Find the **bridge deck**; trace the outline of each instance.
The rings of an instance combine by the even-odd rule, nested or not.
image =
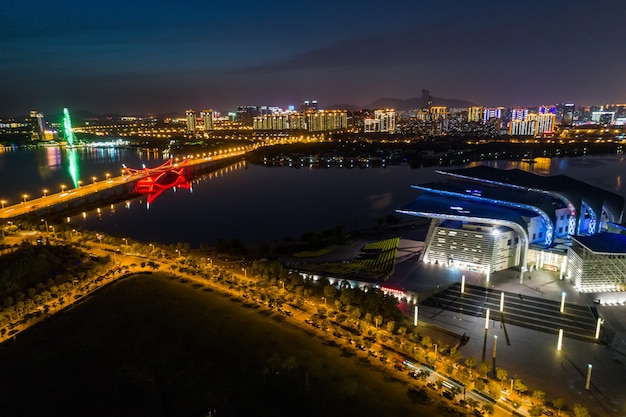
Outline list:
[[[92,194],[105,191],[119,186],[126,185],[147,177],[151,175],[155,172],[163,172],[162,166],[157,168],[153,173],[150,169],[142,170],[132,170],[137,172],[133,174],[127,174],[92,183],[79,186],[79,187],[48,195],[5,207],[0,209],[0,219],[9,219],[29,214],[45,208],[67,203],[80,198],[85,198]],[[226,159],[244,155],[246,151],[239,151],[226,154],[209,157],[193,159],[189,159],[184,167],[191,167]],[[180,167],[180,164],[173,164],[166,167],[170,170],[174,170]]]

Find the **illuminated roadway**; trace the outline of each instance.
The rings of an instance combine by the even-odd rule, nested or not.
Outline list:
[[[8,219],[28,214],[41,209],[69,202],[79,198],[83,198],[95,193],[134,182],[144,178],[150,175],[149,171],[138,171],[133,175],[126,174],[116,177],[112,177],[102,181],[84,185],[69,190],[43,196],[35,199],[24,201],[18,204],[4,207],[0,209],[0,219]],[[246,151],[236,151],[204,158],[189,159],[185,166],[190,167],[244,155]],[[176,163],[170,167],[175,168],[180,165]]]

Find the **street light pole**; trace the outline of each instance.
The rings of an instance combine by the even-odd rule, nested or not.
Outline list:
[[[492,355],[492,359],[493,363],[492,368],[493,375],[495,378],[496,374],[496,355],[497,339],[497,335],[494,335],[493,351]]]
[[[490,309],[488,307],[486,311],[485,322],[485,330],[488,330],[489,326],[490,313]]]
[[[588,390],[590,389],[590,384],[592,368],[592,364],[588,364],[588,368],[586,380],[585,389]]]

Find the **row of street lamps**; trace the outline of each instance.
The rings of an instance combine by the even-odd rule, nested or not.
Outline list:
[[[1,205],[0,209],[4,209],[8,202],[9,201],[5,199],[1,199],[3,200],[0,200]],[[28,194],[22,194],[23,203],[26,203],[27,199],[31,196]],[[43,189],[43,195],[44,199],[48,195],[49,191],[48,189]],[[60,185],[61,191],[61,193],[65,193],[66,185],[62,184]],[[92,184],[96,183],[97,178],[96,176],[92,176]],[[106,173],[105,175],[107,182],[110,178],[110,174]],[[78,189],[82,184],[82,180],[78,180]]]

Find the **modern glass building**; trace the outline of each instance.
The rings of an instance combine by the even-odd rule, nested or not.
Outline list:
[[[603,287],[622,288],[626,280],[626,267],[604,278],[577,272],[581,263],[591,262],[591,255],[580,256],[582,243],[588,236],[594,236],[594,242],[607,239],[619,246],[610,254],[594,251],[598,256],[622,256],[626,251],[626,240],[615,239],[614,234],[607,232],[609,225],[622,222],[625,198],[566,176],[542,176],[519,170],[501,170],[484,166],[438,172],[443,176],[442,181],[412,186],[421,192],[418,198],[398,212],[410,215],[432,218],[424,248],[420,256],[421,261],[490,273],[514,267],[524,271],[537,268],[559,271],[562,278],[565,274],[580,291]],[[582,261],[573,261],[578,256]]]

